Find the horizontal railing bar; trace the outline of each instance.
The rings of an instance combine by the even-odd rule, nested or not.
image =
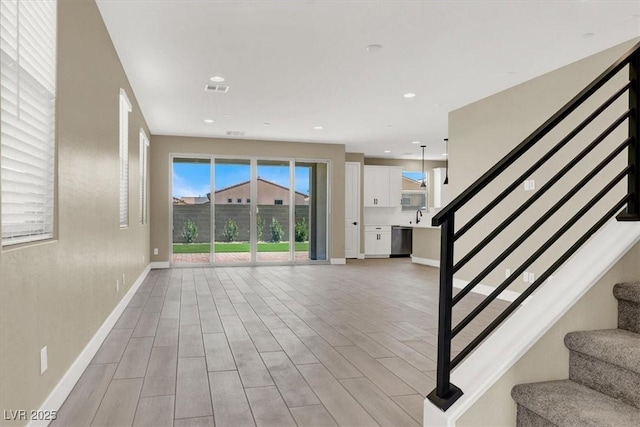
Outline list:
[[[508,278],[492,292],[482,301],[463,319],[452,329],[451,336],[453,338],[491,303],[503,291],[512,283],[515,278],[520,276],[525,270],[545,252],[581,218],[627,175],[633,167],[628,166],[622,171],[594,196],[556,232],[537,250]]]
[[[631,110],[628,110],[611,124],[586,147],[527,200],[479,243],[472,249],[457,263],[453,266],[453,275],[457,272],[514,221],[536,201],[543,195],[558,181],[565,175],[595,148],[631,115]]]
[[[454,236],[455,240],[459,239],[463,235],[485,216],[513,191],[518,188],[521,183],[538,169],[551,158],[604,111],[624,93],[631,87],[632,83],[630,80],[621,88],[610,97],[599,107],[577,126],[557,144],[552,148],[529,168],[471,219],[458,230]]]
[[[568,192],[537,221],[524,233],[505,250],[490,264],[479,274],[480,280],[488,275],[492,271],[529,237],[560,208],[567,202],[586,184],[592,179],[607,165],[614,159],[630,144],[633,139],[629,137],[602,161],[586,176],[579,182]],[[456,304],[466,295],[472,290],[465,287],[452,299],[452,305]]]
[[[459,363],[485,339],[527,298],[564,263],[596,232],[626,204],[631,195],[628,194],[622,199],[595,224],[548,269],[528,288],[517,298],[498,316],[475,338],[451,361],[451,369],[455,368]]]
[[[584,89],[569,101],[529,136],[504,157],[499,162],[486,172],[462,193],[432,218],[432,225],[439,226],[444,219],[455,212],[485,187],[541,139],[570,114],[629,63],[630,59],[640,47],[639,42],[597,77]]]

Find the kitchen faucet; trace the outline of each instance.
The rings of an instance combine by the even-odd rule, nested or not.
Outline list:
[[[417,224],[422,220],[420,219],[423,215],[421,209],[418,209],[416,212],[416,224]]]

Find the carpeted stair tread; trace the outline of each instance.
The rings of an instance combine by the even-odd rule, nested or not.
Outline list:
[[[562,427],[617,426],[637,426],[640,420],[640,410],[619,400],[612,398],[569,380],[554,381],[516,385],[511,392],[514,401],[553,424]]]
[[[620,300],[631,301],[631,302],[640,303],[640,282],[634,282],[632,283],[620,283],[615,285],[613,289],[613,293],[616,298]]]
[[[640,334],[638,334],[621,329],[614,329],[610,330],[603,330],[572,332],[566,335],[564,340],[566,345],[569,350],[575,351],[609,363],[635,372],[640,374]]]

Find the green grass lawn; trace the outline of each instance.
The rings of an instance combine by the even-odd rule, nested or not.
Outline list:
[[[197,244],[173,244],[173,253],[177,254],[184,253],[210,253],[210,244],[205,243],[201,244],[195,243]],[[239,253],[251,251],[249,243],[219,243],[215,242],[215,253],[230,253],[234,252]],[[258,252],[289,252],[289,243],[278,243],[258,242]],[[298,252],[306,252],[309,248],[309,242],[295,242],[295,250]]]

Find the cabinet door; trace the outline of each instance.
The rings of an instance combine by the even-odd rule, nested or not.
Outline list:
[[[402,198],[402,168],[390,167],[389,170],[389,180],[388,178],[389,186],[389,207],[400,207]]]
[[[379,233],[375,232],[366,232],[365,235],[365,255],[373,255],[377,254],[378,237]]]
[[[363,202],[365,207],[373,207],[378,205],[376,203],[377,199],[377,193],[376,182],[378,178],[376,168],[373,168],[365,166],[364,169],[364,198]]]
[[[378,244],[378,254],[381,255],[390,255],[391,253],[391,233],[389,232],[381,232],[383,233],[379,233],[380,239],[379,237]]]

